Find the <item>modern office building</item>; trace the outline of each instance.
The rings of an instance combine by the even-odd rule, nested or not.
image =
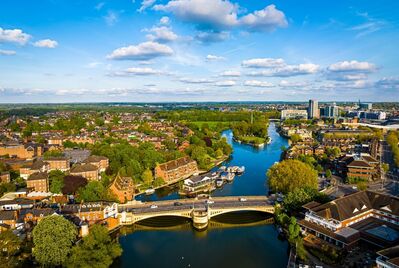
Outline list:
[[[309,119],[318,118],[320,117],[320,113],[318,105],[318,101],[316,100],[309,100],[308,115]]]
[[[281,118],[282,120],[289,119],[307,119],[308,117],[308,112],[305,110],[290,110],[286,109],[288,110],[282,110],[281,113]]]
[[[372,109],[372,103],[359,103],[359,109],[362,110],[367,110],[365,111],[370,110]]]
[[[331,105],[330,105],[320,108],[320,115],[321,117],[330,118],[334,118],[339,117],[339,110],[338,106],[334,103]]]

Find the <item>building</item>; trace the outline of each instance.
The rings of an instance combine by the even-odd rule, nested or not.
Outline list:
[[[369,111],[367,110],[372,110],[372,103],[359,103],[359,108],[360,110],[364,110]]]
[[[99,180],[99,168],[96,166],[92,164],[82,164],[80,165],[75,165],[70,171],[70,175],[77,176],[81,176],[85,178],[90,181],[95,181]]]
[[[207,192],[211,189],[214,184],[214,179],[208,176],[194,176],[194,177],[184,180],[184,182],[182,188],[184,194],[189,194],[201,192]]]
[[[394,245],[399,242],[399,198],[390,195],[369,191],[360,191],[334,200],[324,204],[320,204],[313,201],[303,206],[306,209],[305,218],[298,222],[302,230],[306,233],[314,236],[340,247],[351,247],[361,239],[379,246]]]
[[[377,252],[378,256],[376,259],[376,263],[378,268],[399,268],[399,245],[397,245],[392,247],[384,249]]]
[[[16,211],[0,211],[0,231],[5,230],[12,229],[16,228],[17,222],[17,217],[18,215]]]
[[[70,168],[70,162],[68,158],[64,157],[52,157],[45,160],[49,165],[49,170],[59,170],[64,172],[69,170]]]
[[[318,105],[318,101],[316,100],[309,100],[308,114],[308,118],[311,119],[318,118],[320,117],[320,113]]]
[[[109,166],[109,162],[108,158],[103,156],[98,156],[92,155],[83,161],[83,162],[87,164],[91,164],[96,166],[98,167],[100,172],[105,172],[105,171],[108,167]]]
[[[178,159],[167,162],[162,164],[158,164],[155,168],[155,178],[161,177],[167,183],[187,178],[197,173],[198,173],[198,169],[197,162],[187,156]]]
[[[120,203],[125,203],[125,202],[133,200],[134,192],[134,186],[133,181],[131,177],[122,177],[118,175],[112,183],[110,187],[110,189],[112,192],[118,199]]]
[[[308,118],[308,114],[307,110],[292,110],[286,109],[288,110],[281,110],[281,120],[290,119],[306,119]]]
[[[117,203],[105,202],[87,202],[89,203],[73,204],[68,204],[61,207],[60,213],[64,215],[68,215],[78,217],[82,221],[86,221],[90,225],[101,222],[108,218],[112,217],[116,218],[118,213]]]
[[[366,155],[360,154],[362,155],[347,155],[342,157],[339,161],[340,166],[339,169],[340,174],[344,175],[348,178],[361,178],[371,180],[377,176],[378,172],[378,167],[379,161],[369,155],[365,154]]]
[[[89,151],[91,150],[81,149],[69,149],[64,151],[64,155],[69,159],[72,164],[81,163],[89,157],[91,152]]]
[[[338,105],[337,107],[335,103],[331,104],[333,105],[329,105],[322,108],[320,108],[320,116],[326,118],[335,118],[339,117],[339,110]]]
[[[29,176],[27,180],[27,188],[30,189],[31,189],[36,192],[47,192],[49,191],[48,174],[44,172],[36,172]]]
[[[50,169],[50,164],[42,160],[37,160],[33,162],[33,163],[25,165],[24,166],[20,168],[20,177],[24,178],[26,181],[30,175],[34,173],[43,172],[48,172]]]
[[[41,156],[43,152],[43,148],[41,145],[30,143],[26,144],[12,144],[0,145],[0,156],[8,155],[8,156],[12,158],[33,159],[34,157]]]

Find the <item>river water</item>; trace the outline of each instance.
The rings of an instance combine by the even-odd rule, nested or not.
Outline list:
[[[240,267],[244,268],[257,267],[286,267],[288,256],[287,250],[288,246],[286,242],[279,239],[275,226],[267,223],[267,216],[259,213],[235,213],[218,216],[210,225],[206,231],[199,232],[193,229],[187,220],[173,218],[151,219],[139,226],[133,226],[123,231],[120,240],[123,250],[123,256],[115,263],[115,267],[205,267],[209,268],[218,267]],[[221,165],[234,165],[245,166],[245,173],[241,176],[236,176],[233,183],[227,184],[213,192],[211,196],[244,195],[264,195],[268,192],[266,172],[270,166],[280,159],[282,145],[287,147],[287,140],[277,133],[273,122],[269,127],[269,135],[272,139],[272,143],[260,149],[247,145],[237,143],[232,140],[232,131],[228,130],[222,133],[233,147],[233,156]],[[174,199],[179,198],[176,188],[166,190],[159,190],[151,196],[140,196],[136,198],[144,201]]]

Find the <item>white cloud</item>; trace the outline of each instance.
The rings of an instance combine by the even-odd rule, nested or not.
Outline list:
[[[226,70],[228,71],[225,71],[221,73],[220,72],[220,76],[229,77],[238,77],[242,74],[238,71],[230,70]]]
[[[332,64],[328,67],[328,71],[333,72],[372,72],[376,70],[376,66],[374,64],[367,62],[361,62],[354,60],[350,61],[343,61]]]
[[[309,85],[309,83],[302,81],[293,81],[281,80],[278,85],[281,87],[305,87]]]
[[[207,60],[205,61],[222,61],[226,59],[224,57],[210,54],[208,54],[205,59]]]
[[[27,43],[31,37],[31,35],[24,33],[22,30],[18,29],[2,29],[0,26],[0,43],[4,42],[17,43],[21,45],[23,45]]]
[[[305,63],[307,64],[291,65],[287,65],[282,67],[269,69],[264,70],[255,72],[249,73],[250,76],[267,76],[284,77],[301,75],[314,74],[316,73],[320,70],[320,66],[315,64],[309,63]]]
[[[103,64],[101,63],[103,62],[91,62],[87,64],[86,67],[89,68],[95,68]]]
[[[54,40],[48,39],[45,39],[37,41],[33,44],[35,47],[48,48],[54,48],[58,46],[58,42]]]
[[[215,83],[215,86],[224,87],[230,87],[236,85],[236,82],[232,80],[225,80],[223,81],[219,81]]]
[[[155,5],[154,10],[168,12],[174,14],[178,19],[195,24],[202,29],[212,29],[216,30],[229,29],[233,27],[243,27],[246,29],[253,31],[270,31],[278,27],[283,27],[287,26],[287,22],[284,13],[276,9],[275,5],[270,5],[261,10],[256,11],[252,13],[247,14],[240,18],[237,15],[243,11],[238,4],[234,4],[228,0],[172,0],[164,5]]]
[[[255,58],[253,59],[245,60],[242,62],[242,66],[244,67],[253,68],[267,68],[280,67],[286,65],[283,59],[279,58],[275,59],[276,58]]]
[[[277,27],[287,27],[288,23],[283,12],[276,9],[275,5],[270,5],[261,10],[255,11],[255,12],[247,15],[241,18],[241,24],[247,26],[248,30],[255,31],[273,31]]]
[[[16,51],[10,50],[1,50],[0,48],[0,55],[8,56],[15,55],[16,55]]]
[[[169,17],[165,16],[163,16],[160,20],[160,24],[167,25],[171,22],[170,21]]]
[[[148,42],[141,43],[137,45],[133,45],[116,49],[109,55],[107,57],[108,59],[121,60],[147,60],[158,57],[163,56],[169,56],[173,54],[173,50],[169,46],[155,42],[148,41]]]
[[[141,4],[141,7],[136,11],[141,12],[142,12],[146,9],[152,6],[156,1],[157,0],[143,0]]]
[[[117,12],[109,10],[107,13],[107,14],[104,18],[107,24],[107,25],[111,26],[115,24],[119,20],[119,16]]]
[[[194,84],[202,84],[211,83],[215,81],[209,79],[203,78],[196,79],[192,78],[182,78],[178,81],[185,83]]]
[[[146,36],[149,40],[153,41],[164,42],[170,42],[175,40],[179,37],[168,27],[163,26],[159,27],[152,27],[152,28],[148,30],[144,30],[151,33]]]
[[[169,12],[175,15],[179,19],[183,21],[190,22],[200,25],[204,28],[215,28],[220,29],[233,26],[238,24],[237,17],[238,5],[233,4],[229,1],[219,0],[171,0],[165,5],[155,5],[154,10]]]
[[[389,77],[384,77],[376,82],[376,86],[379,88],[386,89],[392,89],[399,90],[399,78]]]
[[[104,2],[101,2],[99,3],[95,6],[96,11],[97,10],[101,10],[102,8],[105,4]]]
[[[132,68],[127,68],[125,71],[126,74],[137,75],[156,75],[164,73],[165,72],[159,71],[161,70],[156,70],[152,68],[146,67],[143,68],[139,67],[130,67]]]
[[[259,87],[271,87],[275,86],[271,83],[266,81],[252,80],[248,80],[244,82],[245,87],[246,86]]]
[[[195,39],[199,41],[204,43],[208,43],[219,42],[224,41],[230,38],[230,33],[226,31],[200,31],[195,35]]]

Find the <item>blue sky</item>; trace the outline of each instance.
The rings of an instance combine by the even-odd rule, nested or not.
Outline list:
[[[110,1],[78,0],[40,0],[33,1],[1,0],[0,8],[0,102],[77,102],[118,101],[141,102],[176,101],[271,101],[276,100],[299,101],[314,98],[325,101],[355,101],[359,99],[366,101],[399,101],[399,12],[399,1],[327,1],[305,1],[283,0],[279,1],[187,0],[117,0]]]

